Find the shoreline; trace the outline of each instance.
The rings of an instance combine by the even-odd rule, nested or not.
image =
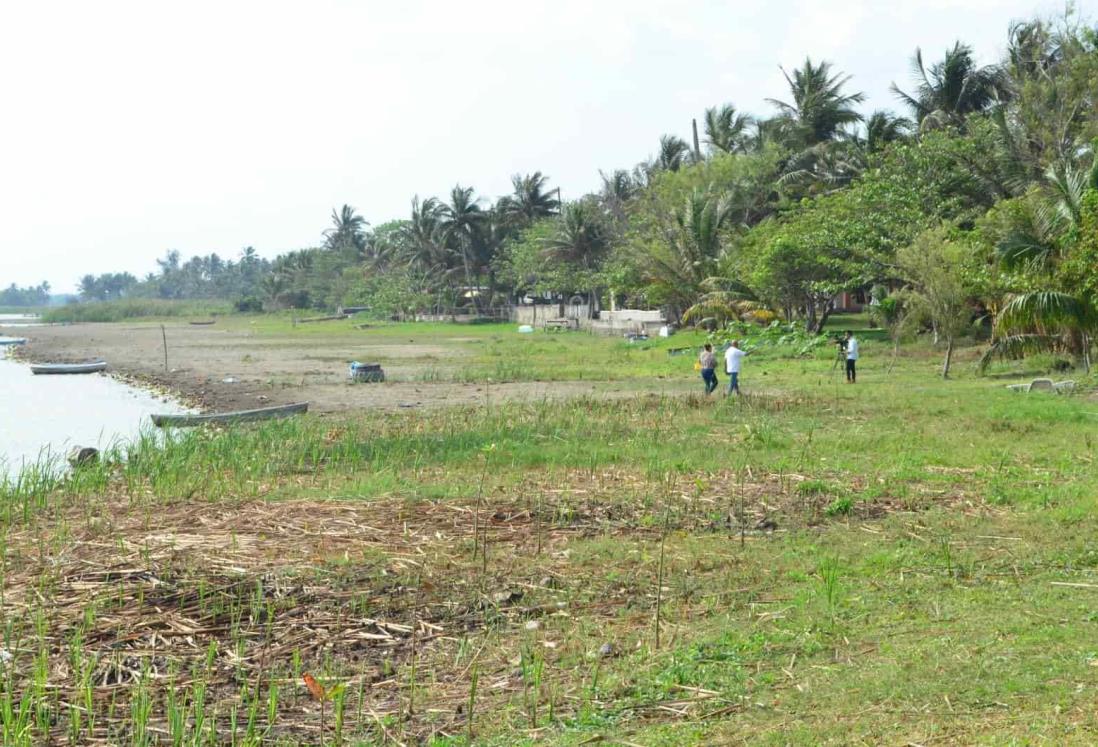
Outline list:
[[[28,329],[21,335],[29,338],[16,355],[25,362],[77,362],[98,358],[108,361],[107,374],[122,382],[168,396],[201,412],[226,411],[309,402],[311,413],[321,414],[480,405],[506,401],[526,402],[584,397],[608,398],[687,393],[697,388],[692,376],[676,379],[526,381],[508,382],[465,382],[418,380],[427,371],[458,367],[470,353],[461,347],[375,337],[338,328],[307,336],[259,333],[237,322],[201,327],[178,322],[164,324],[168,338],[169,368],[164,370],[161,324],[156,322],[86,323]],[[388,381],[379,384],[351,383],[347,377],[347,362],[353,359],[382,362]]]

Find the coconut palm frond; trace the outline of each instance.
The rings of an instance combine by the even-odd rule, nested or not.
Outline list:
[[[682,321],[687,324],[692,324],[707,318],[715,319],[719,325],[731,320],[742,320],[745,314],[758,308],[758,304],[743,300],[734,294],[717,291],[705,294],[694,304],[685,310],[682,316]]]
[[[1029,232],[1015,231],[1010,234],[995,247],[996,257],[1003,268],[1009,271],[1020,270],[1030,270],[1039,271],[1048,266],[1055,251],[1050,244]]]
[[[1065,349],[1062,337],[1055,335],[1033,334],[1015,334],[998,338],[983,354],[976,365],[979,372],[985,372],[992,362],[996,360],[1014,360],[1038,353],[1059,352]]]
[[[733,278],[720,276],[708,277],[700,283],[700,287],[708,293],[725,293],[741,300],[760,304],[761,300],[755,291],[743,282]]]
[[[1042,334],[1045,330],[1059,329],[1082,329],[1093,328],[1095,321],[1095,310],[1092,304],[1077,296],[1059,291],[1038,291],[1014,296],[1001,310],[997,319],[997,323],[1000,330],[1007,333],[1037,331]]]

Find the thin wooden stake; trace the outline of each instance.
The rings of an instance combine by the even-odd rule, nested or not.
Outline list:
[[[739,491],[739,510],[740,532],[741,549],[745,548],[745,521],[744,498],[744,482],[743,471],[740,472]]]
[[[665,545],[669,519],[669,505],[665,502],[665,514],[661,536],[659,561],[658,565],[657,594],[655,616],[655,648],[658,650],[660,646],[660,630],[662,599],[662,592],[665,558]]]
[[[164,368],[165,372],[168,372],[168,347],[166,339],[166,332],[164,324],[161,324],[162,338],[163,342]]]

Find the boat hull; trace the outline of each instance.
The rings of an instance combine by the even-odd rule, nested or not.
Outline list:
[[[32,364],[31,369],[32,373],[38,375],[54,375],[87,374],[104,371],[107,367],[107,363],[102,361],[97,362],[78,364]]]
[[[289,417],[307,412],[308,402],[280,406],[202,415],[152,415],[152,422],[159,427],[194,427],[210,424],[222,425],[254,421]]]

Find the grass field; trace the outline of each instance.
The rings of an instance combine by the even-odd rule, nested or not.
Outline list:
[[[923,344],[904,347],[889,375],[891,347],[867,331],[857,386],[844,385],[827,346],[799,359],[783,346],[758,346],[744,366],[744,398],[706,399],[698,393],[518,403],[333,416],[143,440],[65,479],[32,470],[2,489],[3,688],[0,711],[3,744],[640,744],[1090,744],[1098,740],[1094,677],[1098,669],[1098,551],[1093,452],[1098,406],[1082,373],[1075,396],[1013,395],[1002,386],[1009,375],[1034,375],[1051,360],[997,368],[981,379],[971,371],[976,349],[961,350],[953,381],[936,378],[940,354]],[[369,329],[372,338],[460,348],[445,374],[476,381],[557,377],[669,381],[694,380],[693,358],[665,352],[702,341],[694,333],[638,345],[575,334],[517,336],[498,326],[402,325]],[[325,335],[332,328],[263,317],[233,319],[263,335]],[[307,672],[325,688],[319,699],[302,682]]]

